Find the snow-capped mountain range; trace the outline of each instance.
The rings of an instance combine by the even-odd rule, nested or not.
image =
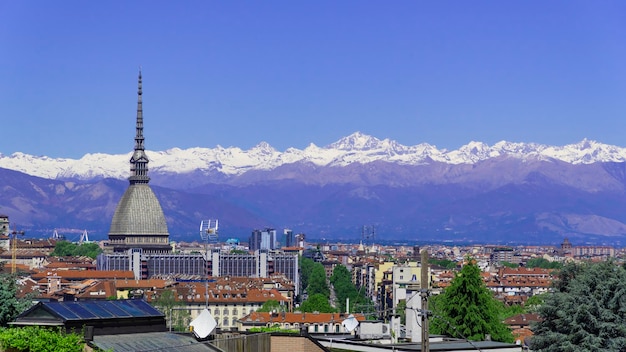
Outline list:
[[[199,220],[218,217],[225,236],[246,240],[253,228],[287,227],[313,238],[353,239],[360,237],[362,225],[375,225],[381,238],[416,242],[448,240],[513,243],[560,243],[566,236],[574,243],[604,243],[621,245],[626,239],[626,149],[589,140],[565,146],[552,146],[529,143],[499,142],[491,146],[478,142],[470,142],[457,150],[447,151],[428,144],[405,146],[388,139],[382,140],[357,132],[325,147],[310,145],[303,150],[290,148],[281,153],[264,142],[248,150],[232,147],[174,149],[158,152],[148,151],[151,183],[166,215],[170,234],[175,239],[196,239]],[[128,185],[130,152],[118,155],[88,154],[79,159],[59,159],[15,153],[9,156],[0,155],[0,211],[32,234],[50,234],[53,228],[87,229],[92,237],[105,238],[116,206]]]
[[[184,149],[174,148],[164,151],[146,151],[150,161],[150,173],[179,174],[198,172],[206,174],[217,172],[228,176],[238,176],[252,170],[271,170],[283,165],[305,162],[320,166],[347,166],[355,163],[364,164],[381,161],[403,165],[421,165],[437,162],[456,165],[461,164],[472,164],[498,157],[511,157],[523,160],[558,160],[572,164],[590,164],[598,162],[626,162],[626,148],[601,143],[585,139],[578,143],[562,146],[554,146],[532,143],[517,143],[502,141],[490,146],[484,143],[472,141],[456,150],[441,150],[432,145],[425,143],[412,146],[405,146],[388,139],[381,140],[375,137],[356,132],[322,148],[312,144],[302,150],[291,147],[282,153],[263,141],[249,150],[243,150],[237,147],[195,148]],[[128,166],[132,151],[126,154],[86,154],[81,159],[53,158],[42,156],[34,156],[18,152],[8,155],[0,154],[0,167],[48,179],[79,179],[108,178],[125,179],[129,176]]]

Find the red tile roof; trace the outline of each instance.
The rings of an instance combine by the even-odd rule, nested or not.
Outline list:
[[[62,277],[62,278],[75,281],[75,280],[96,279],[134,279],[134,275],[132,271],[110,270],[112,271],[104,270],[43,270],[32,275],[33,280],[39,280],[51,276]]]
[[[250,322],[257,324],[260,323],[268,323],[272,322],[281,323],[317,324],[330,323],[339,323],[346,319],[349,316],[342,313],[300,313],[302,312],[290,313],[290,312],[274,314],[267,312],[253,312],[238,320],[243,323]],[[354,314],[354,316],[358,321],[362,321],[366,320],[364,314]]]

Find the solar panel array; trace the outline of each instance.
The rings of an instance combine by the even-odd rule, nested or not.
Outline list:
[[[44,303],[45,307],[66,320],[112,319],[119,318],[162,317],[162,313],[143,300],[94,300],[90,301],[49,302]]]

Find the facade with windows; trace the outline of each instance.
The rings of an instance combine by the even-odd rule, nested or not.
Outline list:
[[[299,287],[299,268],[298,255],[294,253],[285,253],[281,251],[256,251],[255,253],[233,254],[217,250],[209,254],[209,261],[205,260],[205,254],[166,254],[144,253],[140,248],[128,250],[122,253],[101,253],[97,259],[97,270],[114,270],[133,271],[136,279],[147,279],[157,276],[177,276],[220,277],[228,276],[239,277],[265,278],[275,274],[282,274],[292,281],[296,287]]]
[[[278,325],[281,329],[304,330],[310,333],[341,334],[345,334],[345,330],[342,326],[342,322],[348,318],[349,314],[339,313],[320,313],[316,312],[310,313],[297,312],[293,313],[289,312],[253,312],[238,320],[238,331],[246,331],[252,328],[259,327],[272,327]],[[353,314],[354,318],[361,322],[366,320],[364,314]]]
[[[193,284],[184,284],[177,287],[147,292],[147,298],[149,302],[156,301],[162,292],[166,290],[172,290],[177,300],[184,303],[184,308],[188,309],[190,321],[194,319],[199,315],[201,311],[207,308],[221,329],[228,329],[235,330],[238,326],[238,320],[252,312],[256,311],[266,302],[270,300],[277,301],[282,308],[289,309],[292,305],[291,299],[284,296],[276,289],[269,290],[253,288],[251,289],[243,288],[233,285],[223,284],[213,285],[209,286],[208,300],[204,293],[205,286],[201,284],[195,283]]]
[[[262,230],[254,229],[249,239],[249,248],[251,251],[262,250],[273,250],[278,249],[278,246],[276,230],[272,228],[266,228]]]

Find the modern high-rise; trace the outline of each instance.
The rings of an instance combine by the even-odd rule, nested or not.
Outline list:
[[[284,229],[284,240],[283,247],[291,247],[295,245],[294,235],[292,230],[290,229]]]
[[[141,70],[138,77],[138,96],[136,122],[136,131],[134,151],[130,160],[130,169],[129,186],[120,200],[114,213],[108,237],[109,237],[107,252],[125,252],[129,250],[139,251],[143,253],[167,253],[171,251],[168,229],[165,217],[159,201],[149,185],[148,166],[149,161],[145,151],[143,131],[142,86]]]
[[[276,238],[276,230],[272,228],[266,228],[262,230],[254,229],[249,239],[249,248],[251,251],[262,250],[273,250],[278,248],[278,244]]]

